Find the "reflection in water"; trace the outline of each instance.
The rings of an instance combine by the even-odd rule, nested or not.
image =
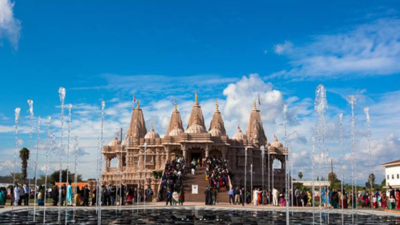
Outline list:
[[[209,209],[198,207],[180,207],[178,208],[156,208],[138,211],[133,213],[130,209],[120,211],[112,210],[106,210],[102,211],[102,224],[222,224],[272,224],[277,225],[286,223],[285,211],[256,211],[225,209]],[[369,215],[355,215],[354,217],[350,214],[330,213],[329,216],[326,212],[321,218],[321,224],[383,224],[399,224],[399,217]],[[16,210],[13,217],[12,211],[0,214],[0,224],[41,224],[43,220],[43,210],[36,210],[36,219],[37,223],[32,222],[33,214],[33,210],[29,210],[29,214],[24,210]],[[72,209],[67,211],[67,215],[60,218],[67,218],[69,224],[97,224],[97,218],[96,211],[91,209],[80,209],[76,211],[75,221],[73,221]],[[295,212],[291,218],[290,224],[312,224],[312,211],[308,212]],[[65,220],[57,221],[58,215],[57,210],[47,210],[46,215],[46,221],[52,224],[65,224]],[[315,220],[315,224],[320,224],[318,216]]]

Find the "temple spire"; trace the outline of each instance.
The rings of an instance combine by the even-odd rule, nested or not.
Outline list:
[[[153,121],[152,123],[151,121],[151,131],[154,131]]]
[[[198,95],[196,90],[195,93],[195,103],[198,104]]]
[[[216,98],[215,101],[215,106],[217,112],[219,108],[219,106]]]
[[[137,107],[139,110],[140,106],[140,100],[137,100]]]

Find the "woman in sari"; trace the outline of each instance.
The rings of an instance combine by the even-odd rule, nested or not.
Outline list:
[[[397,189],[395,193],[396,205],[396,209],[400,209],[400,191]]]
[[[185,203],[185,197],[184,192],[182,189],[179,194],[179,204],[182,205],[183,205],[184,201]]]
[[[260,205],[262,200],[262,191],[259,190],[261,189],[258,189],[257,194],[257,205]]]
[[[382,193],[381,200],[381,207],[383,208],[387,208],[387,199],[388,201],[386,194],[387,193]]]
[[[322,197],[322,201],[325,208],[327,206],[326,195],[326,191],[325,187],[322,191],[321,195]]]
[[[75,197],[75,202],[76,206],[80,206],[81,204],[80,195],[81,197],[81,192],[79,186],[77,186],[76,191],[76,193],[74,197]]]

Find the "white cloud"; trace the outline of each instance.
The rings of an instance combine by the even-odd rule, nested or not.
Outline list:
[[[339,33],[335,34],[318,35],[314,37],[311,43],[300,46],[292,47],[290,51],[286,51],[285,44],[275,46],[275,53],[286,55],[290,60],[291,69],[278,72],[272,75],[273,77],[278,76],[282,76],[288,78],[306,78],[311,79],[321,77],[338,78],[336,77],[387,75],[398,73],[400,72],[400,34],[400,20],[396,19],[382,19],[350,28]]]
[[[8,39],[15,49],[19,48],[18,47],[18,43],[20,35],[21,25],[20,21],[14,17],[14,11],[13,13],[14,3],[9,0],[0,0],[0,38],[5,37]]]
[[[279,55],[290,53],[293,47],[293,44],[291,42],[287,41],[286,41],[282,44],[278,44],[274,46],[274,52]]]

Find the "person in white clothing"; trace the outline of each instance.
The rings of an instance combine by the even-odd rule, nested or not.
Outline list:
[[[15,206],[19,204],[18,203],[20,199],[20,192],[18,184],[15,184],[14,193],[14,204]]]
[[[258,190],[260,189],[255,189],[253,192],[253,194],[254,198],[253,196],[254,204],[256,206],[258,206],[258,194],[262,192]]]
[[[272,192],[273,198],[273,206],[278,206],[278,190],[274,188]]]

